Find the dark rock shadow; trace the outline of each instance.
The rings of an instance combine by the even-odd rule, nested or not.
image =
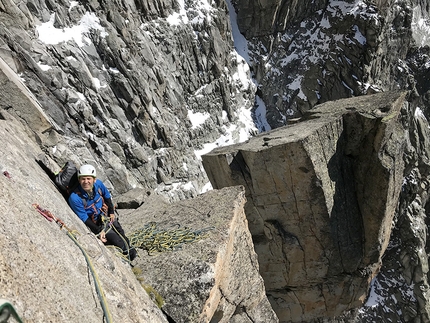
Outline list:
[[[352,273],[357,270],[363,257],[364,247],[364,232],[363,221],[356,195],[354,170],[355,158],[345,153],[345,148],[347,144],[347,139],[344,131],[341,135],[336,146],[336,151],[327,165],[330,178],[335,184],[334,200],[333,207],[330,214],[330,227],[334,245],[337,249],[340,257],[340,261],[332,262],[331,267],[336,263],[336,267],[341,264],[342,268],[342,272]],[[341,268],[329,268],[338,272]]]

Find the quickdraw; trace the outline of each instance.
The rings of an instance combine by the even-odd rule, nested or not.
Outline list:
[[[70,232],[72,232],[65,224],[63,221],[56,217],[48,210],[44,209],[39,205],[35,203],[31,205],[36,209],[37,213],[38,212],[43,216],[50,222],[54,221],[59,225],[60,229],[65,228]]]

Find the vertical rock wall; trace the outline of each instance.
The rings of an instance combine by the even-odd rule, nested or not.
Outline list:
[[[25,84],[54,126],[40,138],[41,147],[47,155],[61,165],[70,158],[79,165],[88,162],[95,164],[110,189],[117,195],[136,187],[157,191],[174,200],[195,196],[208,181],[196,152],[225,133],[231,123],[240,123],[241,108],[250,111],[254,98],[254,86],[242,77],[231,77],[240,71],[245,74],[250,71],[234,50],[227,4],[222,0],[203,7],[199,1],[184,2],[172,1],[102,1],[92,0],[83,2],[67,1],[25,1],[17,5],[12,1],[0,2],[0,56],[8,65],[16,78]],[[205,115],[205,121],[198,125],[193,124],[192,115]],[[232,140],[238,140],[243,124],[232,135]]]

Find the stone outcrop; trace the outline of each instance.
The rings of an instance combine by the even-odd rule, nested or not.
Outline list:
[[[156,223],[158,229],[183,229],[188,228],[194,231],[203,230],[204,234],[202,239],[181,246],[178,250],[149,254],[145,251],[139,251],[140,256],[134,268],[141,268],[144,275],[144,282],[154,288],[164,300],[163,311],[175,322],[266,322],[279,322],[267,299],[263,280],[259,273],[258,262],[244,211],[245,200],[243,187],[233,187],[208,192],[195,198],[173,204],[161,203],[159,199],[148,199],[138,210],[120,210],[124,217],[121,221],[129,233],[152,222]]]
[[[430,321],[430,307],[428,301],[430,293],[430,285],[428,279],[429,268],[428,223],[430,170],[429,165],[430,147],[428,139],[430,135],[429,123],[421,109],[408,104],[407,108],[403,110],[401,120],[405,130],[405,138],[407,143],[404,150],[405,171],[400,193],[398,205],[393,223],[393,229],[390,242],[383,257],[381,270],[372,282],[368,298],[364,306],[358,310],[357,315],[346,315],[345,322],[373,322],[382,320],[426,322]]]
[[[305,116],[299,123],[277,129],[255,137],[243,144],[218,148],[203,156],[203,164],[213,186],[217,188],[242,184],[246,189],[247,203],[245,209],[269,298],[281,322],[309,322],[316,318],[328,318],[338,316],[345,311],[362,305],[366,298],[370,282],[380,269],[381,259],[388,244],[403,178],[404,169],[403,154],[406,143],[403,127],[399,121],[400,111],[405,102],[405,93],[393,92],[335,101],[320,105]]]

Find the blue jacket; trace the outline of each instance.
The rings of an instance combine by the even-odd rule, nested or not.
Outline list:
[[[88,193],[84,191],[80,185],[78,186],[77,190],[70,195],[68,200],[69,204],[72,209],[84,223],[88,218],[92,219],[94,223],[97,223],[101,213],[101,209],[103,204],[103,199],[110,199],[111,196],[109,191],[100,179],[96,179],[93,189],[94,196],[91,200]]]

